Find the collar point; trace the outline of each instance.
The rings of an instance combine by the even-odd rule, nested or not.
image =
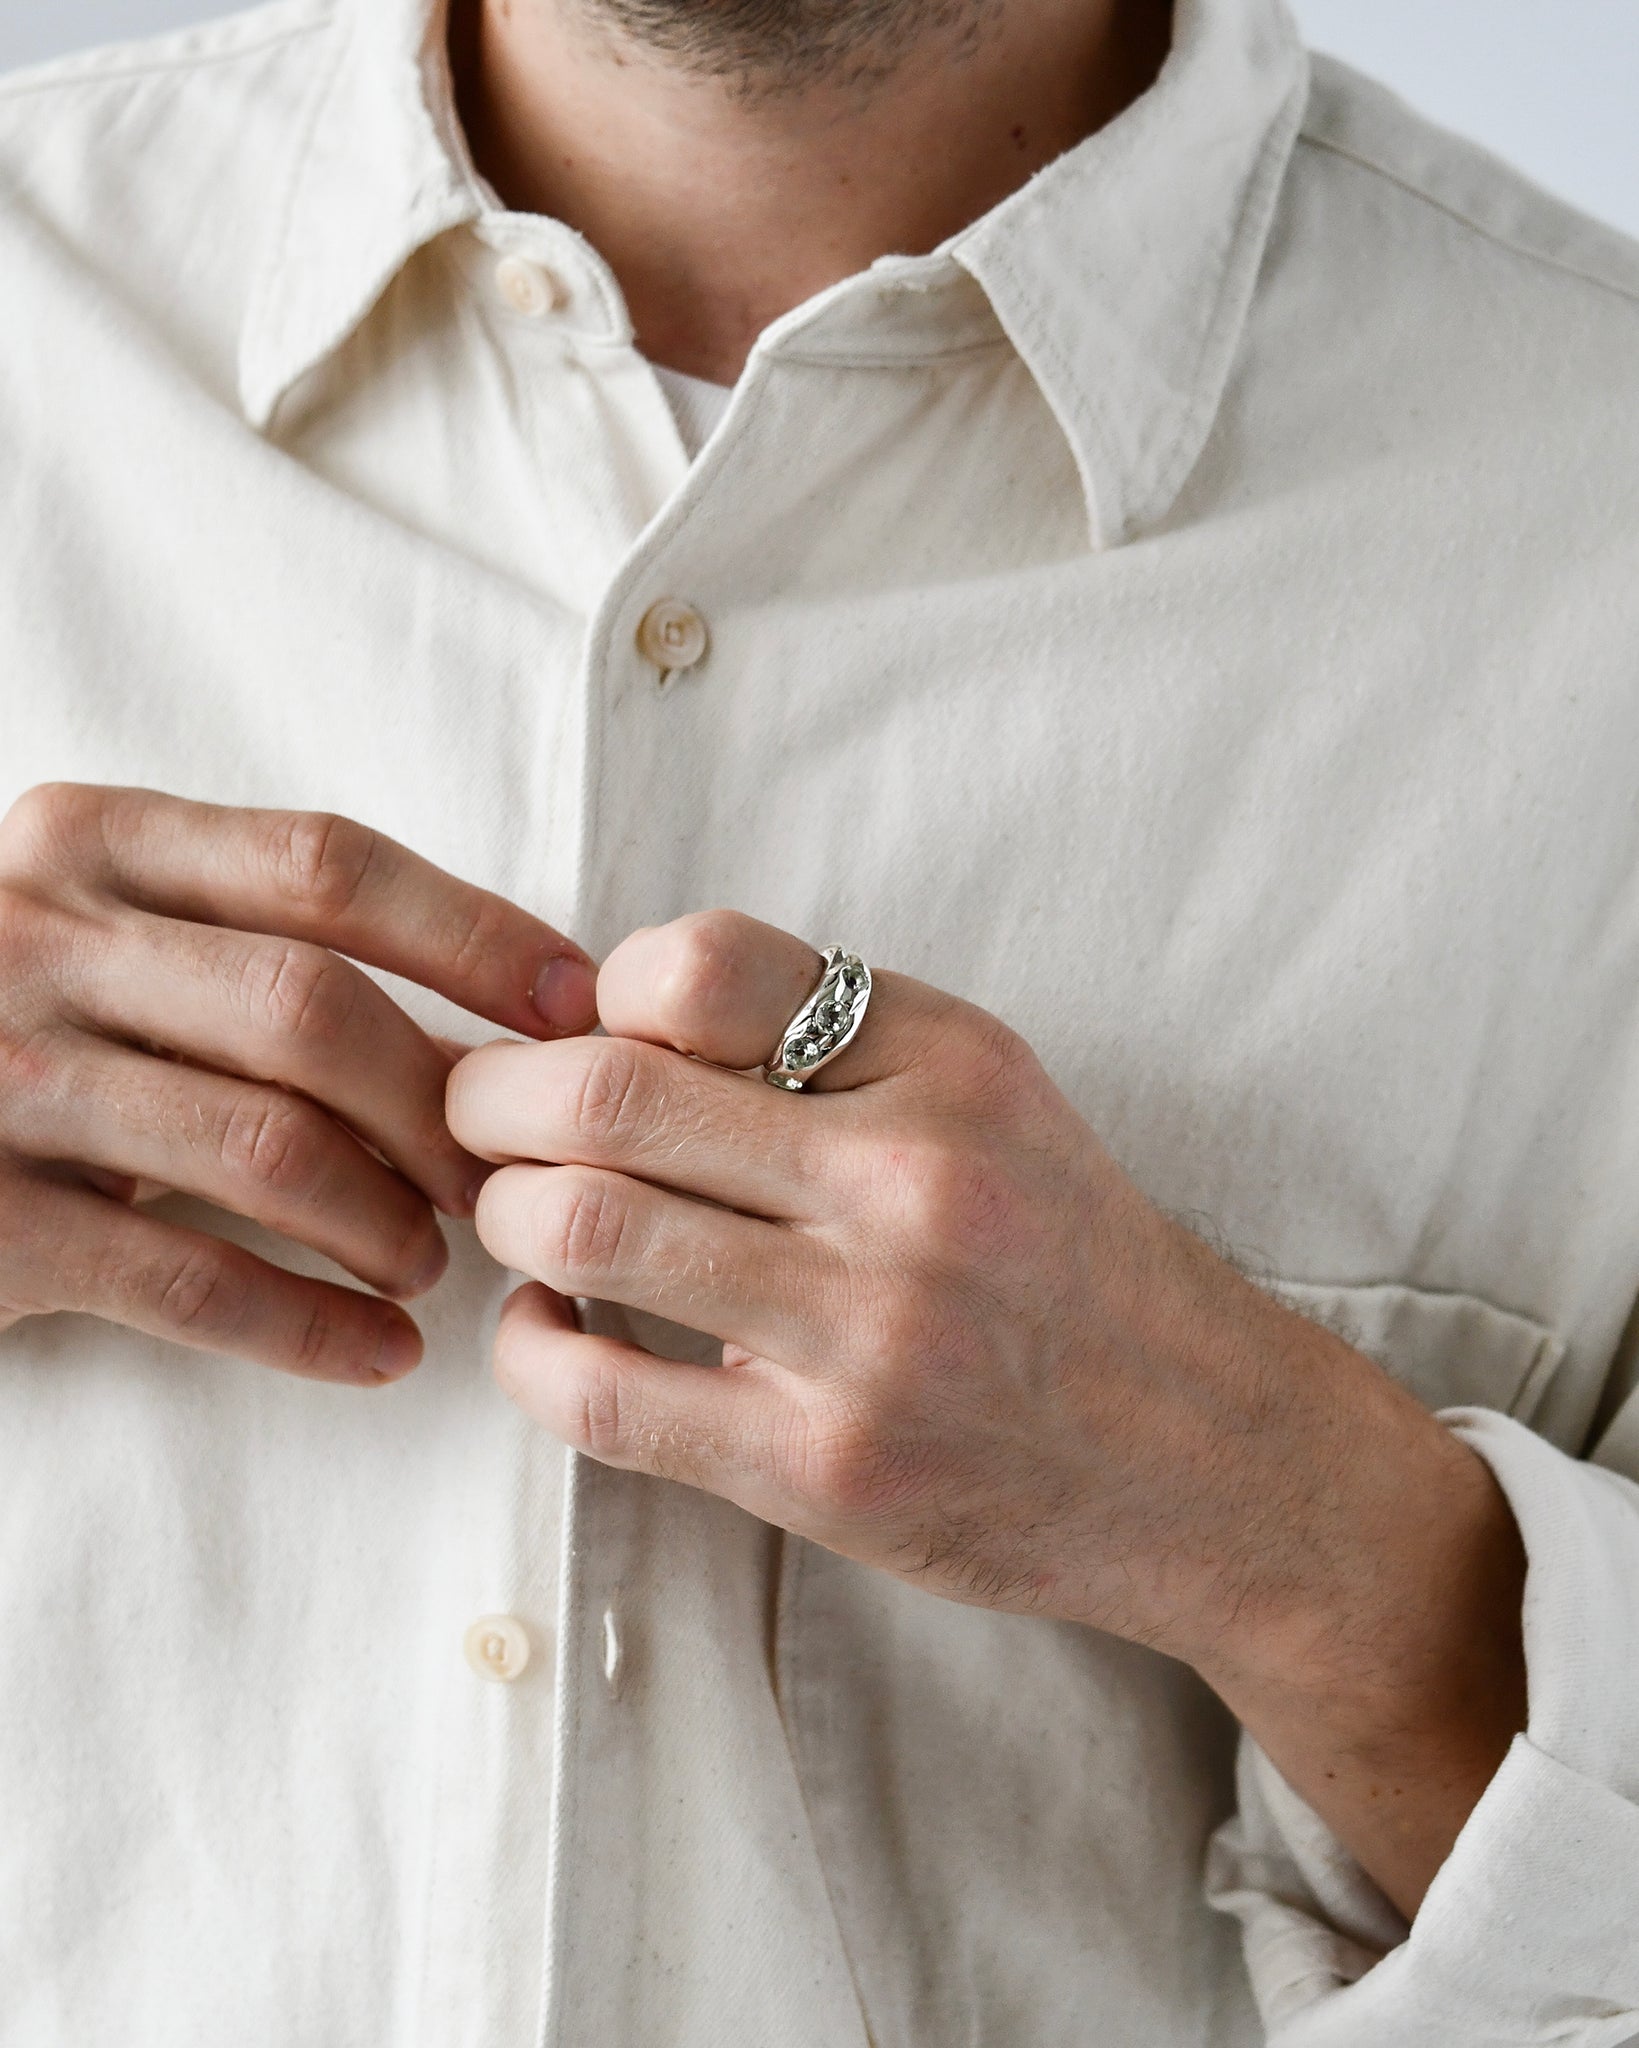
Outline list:
[[[266,433],[292,380],[287,371],[277,359],[265,330],[252,320],[241,334],[237,374],[237,393],[242,416],[253,431],[259,434]]]

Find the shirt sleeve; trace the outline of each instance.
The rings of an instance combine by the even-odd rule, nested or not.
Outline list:
[[[1524,1620],[1529,1720],[1479,1802],[1409,1928],[1315,1813],[1291,1791],[1256,1745],[1243,1736],[1238,1769],[1239,1811],[1213,1837],[1206,1875],[1210,1902],[1241,1920],[1247,1965],[1272,2048],[1628,2048],[1639,2040],[1639,1485],[1615,1471],[1569,1457],[1518,1423],[1484,1409],[1449,1409],[1441,1418],[1488,1462],[1519,1520],[1528,1559]]]

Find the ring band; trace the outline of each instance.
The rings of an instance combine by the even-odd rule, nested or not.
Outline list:
[[[768,1084],[792,1091],[801,1091],[812,1077],[851,1044],[864,1020],[872,989],[872,976],[862,958],[834,945],[824,953],[824,971],[818,986],[799,1008],[783,1031],[777,1051],[767,1064],[764,1077]]]

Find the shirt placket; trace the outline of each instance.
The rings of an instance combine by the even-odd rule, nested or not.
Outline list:
[[[450,1537],[441,1581],[428,1589],[427,1682],[439,1701],[426,1765],[428,1825],[413,2038],[428,2048],[534,2048],[542,2033],[548,1934],[548,1868],[557,1798],[553,1757],[576,1698],[619,1652],[619,1615],[603,1626],[607,1597],[583,1627],[588,1592],[572,1566],[584,1553],[585,1511],[569,1453],[500,1397],[482,1368],[491,1330],[476,1332],[473,1390],[446,1513]],[[602,268],[566,229],[508,216],[487,222],[456,250],[458,274],[484,314],[516,391],[514,425],[539,474],[546,529],[560,543],[540,566],[541,593],[571,614],[595,615],[601,589],[687,466],[673,423],[649,370],[632,349]],[[567,701],[543,727],[552,756],[513,784],[530,791],[513,839],[514,886],[583,939],[588,935],[581,865],[584,759],[609,671],[594,627],[572,678],[561,671],[561,638],[542,637],[542,689],[562,689]],[[593,1892],[591,1869],[563,1869],[564,1893]],[[612,1552],[616,1536],[604,1520],[597,1547]]]
[[[773,2048],[864,2048],[863,2020],[798,1791],[768,1669],[767,1621],[779,1570],[780,1534],[701,1491],[576,1459],[564,1523],[552,1862],[542,2048],[602,2048],[611,2041],[758,2039]],[[587,632],[581,690],[585,727],[577,896],[586,943],[601,956],[631,930],[700,908],[686,863],[659,868],[652,849],[687,834],[717,773],[721,732],[712,697],[715,628],[733,615],[736,566],[756,544],[757,502],[737,477],[738,448],[770,364],[755,357],[707,456],[686,474],[611,577]],[[708,1363],[716,1347],[602,1304],[583,1304],[585,1326]]]

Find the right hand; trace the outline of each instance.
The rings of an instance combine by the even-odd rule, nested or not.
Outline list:
[[[218,1238],[146,1214],[133,1203],[154,1188],[196,1195],[323,1254],[382,1295],[409,1299],[434,1284],[449,1256],[433,1212],[470,1217],[487,1168],[455,1142],[444,1121],[445,1080],[459,1051],[432,1039],[344,954],[427,987],[507,1030],[538,1038],[587,1030],[595,1021],[594,983],[584,955],[553,929],[494,895],[461,882],[368,828],[330,815],[211,807],[142,791],[57,784],[31,790],[0,823],[0,1330],[37,1313],[81,1311],[160,1337],[322,1379],[368,1386],[399,1377],[419,1360],[422,1340],[411,1318],[392,1301],[287,1271]]]

